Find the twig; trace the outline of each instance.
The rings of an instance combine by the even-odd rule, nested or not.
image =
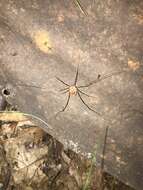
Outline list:
[[[7,190],[9,186],[12,174],[11,173],[11,168],[6,156],[3,144],[1,144],[2,148],[1,150],[2,152],[3,157],[7,165],[7,173],[5,175],[5,180],[3,184],[3,190]]]
[[[78,7],[82,13],[83,14],[86,16],[87,16],[87,12],[86,12],[81,4],[80,0],[74,0],[75,3]]]
[[[96,162],[96,152],[94,152],[92,158],[92,162],[88,172],[85,184],[82,190],[88,190],[91,179],[91,175],[92,175],[93,168]]]
[[[104,144],[102,154],[101,167],[101,175],[100,188],[102,190],[104,190],[104,183],[103,185],[104,178],[103,174],[104,168],[105,159],[106,147],[108,134],[109,126],[107,126],[105,131]]]

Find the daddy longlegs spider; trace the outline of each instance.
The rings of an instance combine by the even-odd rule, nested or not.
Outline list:
[[[66,88],[59,90],[64,94],[68,93],[68,97],[65,105],[62,110],[61,110],[56,114],[58,114],[65,111],[69,103],[71,96],[75,96],[77,95],[81,101],[88,109],[89,110],[93,112],[102,117],[102,115],[94,109],[91,108],[84,100],[82,96],[83,95],[89,97],[94,97],[82,91],[81,89],[84,88],[88,87],[94,84],[95,83],[97,83],[108,78],[113,76],[114,75],[119,74],[125,71],[120,71],[109,74],[102,77],[100,76],[102,75],[98,75],[96,80],[90,82],[89,84],[80,86],[77,85],[78,78],[79,72],[79,65],[77,68],[75,77],[74,82],[72,85],[67,84],[67,83],[60,79],[61,78],[56,77],[56,79],[66,86],[67,86]]]

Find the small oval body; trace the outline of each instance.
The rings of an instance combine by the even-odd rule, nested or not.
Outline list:
[[[71,86],[70,85],[69,90],[70,95],[77,95],[77,87],[75,86]]]

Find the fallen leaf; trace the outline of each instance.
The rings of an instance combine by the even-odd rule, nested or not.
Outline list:
[[[27,121],[27,118],[23,115],[24,114],[19,112],[15,112],[9,111],[11,112],[7,111],[3,111],[5,112],[0,112],[0,120],[3,121],[15,121],[16,122]]]

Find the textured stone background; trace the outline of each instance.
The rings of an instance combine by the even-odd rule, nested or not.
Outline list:
[[[106,146],[105,165],[106,169],[109,173],[114,174],[125,182],[130,184],[138,189],[142,189],[143,182],[142,177],[142,161],[143,155],[142,150],[143,100],[142,96],[143,90],[143,60],[142,56],[143,48],[143,1],[116,1],[112,0],[104,1],[90,1],[82,0],[81,2],[86,12],[85,16],[74,1],[65,1],[35,0],[31,1],[5,0],[0,0],[0,81],[1,89],[5,87],[10,90],[10,96],[7,98],[10,103],[17,106],[19,110],[37,115],[46,120],[49,124],[49,128],[42,126],[45,130],[63,143],[65,147],[69,147],[78,152],[88,155],[96,150],[99,162],[103,148],[106,125],[110,127]],[[119,75],[116,75],[91,86],[84,91],[96,98],[83,97],[88,104],[102,114],[103,118],[88,110],[82,103],[78,97],[72,97],[66,111],[55,117],[57,112],[60,111],[65,104],[68,96],[58,91],[65,86],[55,79],[56,75],[69,84],[73,83],[77,66],[79,63],[79,77],[78,84],[81,85],[96,79],[98,75],[110,74],[115,71],[126,71]],[[23,85],[36,85],[42,88],[27,87]]]

